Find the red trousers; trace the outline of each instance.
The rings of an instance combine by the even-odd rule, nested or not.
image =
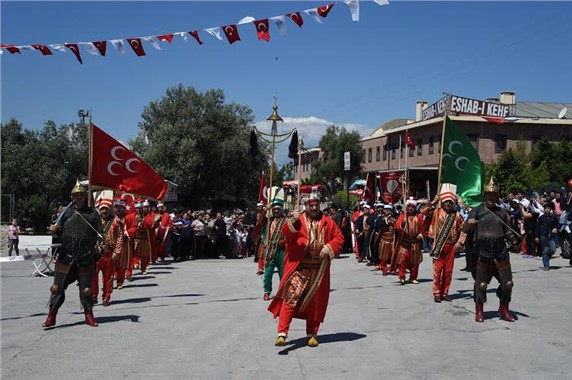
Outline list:
[[[99,273],[102,272],[102,301],[109,301],[110,299],[113,287],[114,261],[113,263],[112,255],[107,255],[100,258],[97,262],[95,266],[95,271],[92,277],[92,294],[94,299],[97,299],[99,292]]]
[[[141,271],[142,272],[146,271],[148,268],[150,261],[150,257],[148,256],[143,256],[139,257],[132,257],[132,261],[129,270],[127,270],[127,277],[131,277],[132,273],[132,271],[137,264],[138,264]]]
[[[380,267],[383,273],[387,273],[388,271],[387,260],[381,260]]]
[[[115,273],[116,280],[117,282],[117,286],[123,285],[126,277],[126,270],[116,270]]]
[[[455,257],[454,246],[452,243],[446,243],[443,247],[439,259],[433,259],[433,286],[432,291],[434,296],[447,295],[451,284],[454,262]]]
[[[409,264],[410,260],[411,253],[408,251],[403,254],[403,258],[402,261],[399,265],[399,278],[401,279],[405,279],[406,273],[406,269],[410,269],[410,280],[417,280],[419,267],[419,264],[414,266],[413,266]]]
[[[278,330],[278,334],[281,335],[287,336],[289,329],[295,310],[293,306],[289,305],[285,302],[283,302],[280,310],[279,317]],[[317,335],[320,324],[320,322],[308,319],[306,319],[306,333],[309,335]]]
[[[258,272],[264,272],[264,255],[260,251],[258,258]]]

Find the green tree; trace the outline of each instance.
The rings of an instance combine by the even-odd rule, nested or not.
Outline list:
[[[349,132],[343,127],[333,125],[328,127],[325,133],[320,140],[319,146],[323,154],[322,159],[312,163],[312,175],[316,177],[319,182],[332,184],[336,178],[344,178],[347,174],[344,170],[344,152],[350,151],[351,169],[348,174],[353,178],[359,175],[364,155],[360,142],[361,137],[358,132],[354,131]]]
[[[224,92],[220,89],[199,92],[195,88],[179,85],[168,89],[160,100],[150,102],[143,110],[138,136],[130,142],[133,148],[147,162],[167,179],[177,183],[181,202],[194,208],[212,205],[214,208],[242,207],[253,204],[256,200],[260,181],[260,173],[267,165],[265,158],[268,151],[267,146],[259,140],[259,155],[253,160],[248,155],[250,126],[254,119],[252,111],[249,107],[234,103],[225,104]]]

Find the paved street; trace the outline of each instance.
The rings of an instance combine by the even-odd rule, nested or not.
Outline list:
[[[75,285],[68,289],[67,298],[58,315],[56,328],[45,331],[41,325],[46,316],[51,278],[27,277],[34,267],[30,261],[3,263],[1,267],[1,374],[3,379],[112,379],[129,378],[182,379],[448,379],[572,379],[572,268],[559,256],[552,260],[553,269],[548,272],[541,271],[541,260],[512,256],[515,284],[511,309],[519,319],[514,323],[500,321],[496,312],[498,301],[491,287],[485,310],[485,323],[475,323],[471,275],[458,269],[464,267],[464,258],[456,259],[451,294],[453,303],[434,304],[431,294],[431,261],[426,255],[419,271],[421,284],[400,286],[395,276],[384,277],[346,255],[333,263],[330,305],[319,335],[320,347],[306,347],[305,322],[294,319],[287,347],[275,347],[276,322],[266,310],[268,303],[262,300],[262,278],[255,275],[256,267],[252,259],[196,261],[155,265],[146,276],[138,275],[121,290],[113,292],[111,306],[93,308],[100,327],[85,326]],[[33,248],[49,244],[49,237],[21,236],[21,246]]]

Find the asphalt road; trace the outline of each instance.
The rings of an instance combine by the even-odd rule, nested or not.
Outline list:
[[[274,347],[277,321],[266,310],[268,303],[262,300],[262,278],[258,276],[252,259],[191,261],[179,263],[168,262],[153,267],[146,276],[138,275],[122,289],[113,293],[111,306],[93,308],[100,327],[85,326],[75,286],[68,288],[67,298],[58,315],[56,328],[44,330],[41,325],[46,316],[51,277],[28,277],[34,267],[30,261],[1,263],[1,375],[3,379],[184,379],[545,379],[572,379],[572,267],[559,256],[552,260],[552,271],[541,271],[541,260],[511,256],[515,283],[511,309],[518,319],[514,324],[500,320],[496,312],[498,301],[491,287],[485,310],[485,323],[475,323],[471,275],[458,269],[464,267],[464,258],[456,259],[451,294],[453,303],[434,303],[431,294],[431,260],[426,256],[420,270],[420,284],[399,286],[396,276],[384,277],[346,255],[332,264],[332,291],[325,323],[320,328],[318,348],[306,347],[305,322],[294,319],[287,347]],[[33,249],[49,244],[49,237],[21,236],[21,246]]]

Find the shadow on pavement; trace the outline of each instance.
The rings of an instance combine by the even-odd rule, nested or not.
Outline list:
[[[134,322],[139,323],[139,315],[128,314],[130,315],[113,316],[101,317],[95,316],[96,321],[99,325],[103,324],[116,322],[129,320],[130,322]],[[48,328],[44,328],[45,331],[57,329],[62,328],[67,328],[75,326],[84,325],[91,328],[91,327],[86,325],[85,321],[83,319],[76,322],[72,323],[57,325]],[[83,317],[83,313],[73,313],[79,315]]]
[[[0,321],[15,320],[32,317],[42,316],[46,316],[48,314],[44,313],[35,313],[37,314],[33,314],[26,316],[21,316],[4,318],[0,319]]]
[[[113,300],[111,301],[111,305],[116,305],[130,303],[138,303],[147,302],[151,301],[152,298],[148,297],[141,297],[139,298],[132,298],[120,300]]]
[[[317,338],[320,344],[326,344],[330,343],[341,342],[353,341],[364,338],[368,335],[363,334],[348,332],[343,332],[334,334],[318,335]],[[286,342],[288,347],[278,353],[278,355],[288,355],[289,352],[303,347],[307,347],[308,343],[308,338],[304,337],[292,341]]]

